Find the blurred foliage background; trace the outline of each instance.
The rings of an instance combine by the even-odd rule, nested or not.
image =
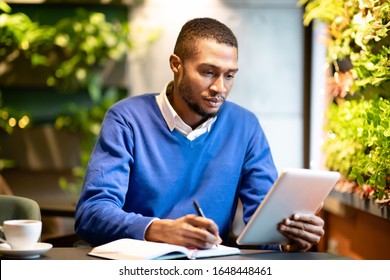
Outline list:
[[[350,187],[346,190],[358,192],[363,197],[369,197],[374,199],[378,202],[389,203],[390,199],[390,101],[390,2],[386,0],[302,0],[298,3],[305,6],[304,24],[316,23],[321,22],[326,24],[327,33],[322,40],[327,49],[327,60],[330,73],[328,78],[326,91],[331,101],[326,116],[325,130],[326,134],[323,147],[326,158],[326,165],[328,169],[340,171]]]
[[[127,85],[120,82],[111,81],[112,77],[104,81],[104,71],[108,72],[118,65],[122,65],[120,77],[125,75],[123,66],[128,53],[151,44],[159,35],[159,30],[130,26],[128,19],[128,10],[120,7],[107,9],[102,7],[66,7],[55,13],[48,7],[40,5],[10,5],[0,0],[0,129],[11,135],[15,129],[28,129],[44,124],[52,125],[54,129],[67,131],[80,134],[80,164],[74,167],[73,172],[75,180],[71,182],[62,177],[59,186],[77,194],[80,189],[86,167],[103,119],[106,112],[111,105],[128,95]]]

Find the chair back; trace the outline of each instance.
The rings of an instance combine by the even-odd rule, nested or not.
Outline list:
[[[0,195],[0,225],[2,225],[5,220],[18,219],[26,219],[41,220],[41,215],[40,208],[38,204],[35,200],[23,197],[11,195]],[[4,238],[3,233],[0,231],[1,238]]]

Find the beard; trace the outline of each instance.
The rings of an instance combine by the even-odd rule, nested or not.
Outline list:
[[[178,88],[178,90],[183,99],[192,111],[194,112],[205,119],[208,119],[214,117],[218,114],[218,111],[212,112],[207,112],[197,103],[193,100],[194,93],[189,85],[190,84],[185,73],[183,73],[183,78]]]

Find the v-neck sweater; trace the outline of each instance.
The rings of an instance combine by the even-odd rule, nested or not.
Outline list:
[[[153,219],[175,219],[191,213],[196,214],[192,200],[197,200],[202,207],[205,215],[217,223],[222,238],[226,238],[233,221],[239,197],[244,205],[244,222],[248,221],[269,190],[277,176],[268,142],[255,114],[227,100],[221,107],[216,121],[210,131],[191,141],[176,130],[170,131],[155,100],[156,93],[124,98],[109,109],[102,124],[101,130],[89,162],[79,202],[76,211],[75,231],[80,237],[95,246],[122,238],[144,239],[145,230]]]

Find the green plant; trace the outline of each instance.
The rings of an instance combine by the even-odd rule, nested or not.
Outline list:
[[[307,25],[314,20],[318,20],[327,24],[327,28],[328,36],[326,41],[327,51],[327,60],[334,68],[333,80],[337,83],[339,82],[339,76],[349,72],[349,79],[345,80],[340,86],[345,86],[341,95],[342,98],[348,94],[353,96],[356,92],[364,95],[367,86],[370,94],[372,91],[372,87],[381,87],[382,84],[390,80],[390,61],[389,57],[390,49],[390,2],[385,0],[301,0],[297,3],[301,5],[305,5],[304,24]],[[350,66],[346,69],[341,69],[340,63],[347,61]]]
[[[65,94],[76,94],[80,89],[87,88],[92,105],[98,105],[101,98],[102,86],[100,68],[109,61],[120,61],[124,59],[127,53],[132,47],[132,43],[129,39],[129,23],[108,22],[104,14],[97,12],[88,12],[82,9],[78,9],[75,17],[62,19],[53,25],[41,25],[31,20],[26,14],[20,13],[12,14],[11,9],[5,2],[1,1],[0,9],[4,11],[0,16],[0,34],[0,68],[4,72],[14,70],[9,65],[17,59],[23,58],[33,69],[39,67],[39,71],[44,69],[46,76],[46,83],[48,87],[55,88]],[[29,114],[24,112],[16,112],[9,108],[2,107],[3,111],[8,112],[1,115],[2,119],[0,126],[9,132],[21,119]]]
[[[327,136],[324,140],[323,150],[326,156],[326,167],[340,172],[346,179],[356,182],[358,186],[367,195],[380,201],[390,201],[390,127],[389,123],[390,107],[390,1],[380,0],[299,0],[298,5],[305,5],[304,24],[308,25],[315,20],[326,24],[327,33],[325,42],[327,49],[327,59],[331,73],[327,85],[328,93],[332,100],[326,114],[326,126]]]
[[[43,25],[34,21],[24,13],[12,13],[11,6],[0,0],[0,54],[0,75],[14,69],[8,66],[20,58],[32,68],[43,72],[44,80],[47,87],[63,94],[77,94],[86,89],[88,93],[88,104],[69,103],[65,105],[53,122],[53,126],[57,129],[64,129],[74,132],[81,133],[81,141],[80,166],[75,167],[73,171],[75,180],[70,182],[61,177],[60,186],[72,192],[78,193],[91,152],[105,114],[108,108],[126,95],[126,90],[110,86],[104,86],[101,76],[101,69],[109,62],[119,62],[124,60],[128,52],[137,48],[142,48],[156,39],[159,33],[158,29],[146,29],[139,26],[133,30],[127,20],[121,22],[117,21],[108,21],[105,15],[99,12],[88,12],[83,9],[77,9],[75,17],[66,17],[51,25]],[[34,120],[29,113],[1,106],[0,111],[0,128],[11,134],[14,127],[26,128],[34,125]],[[142,34],[138,39],[135,32]]]
[[[366,184],[365,191],[375,199],[383,200],[388,198],[390,185],[390,101],[382,98],[377,99],[363,100],[347,100],[338,104],[332,103],[328,109],[326,117],[327,121],[326,129],[327,133],[323,148],[326,152],[326,166],[333,170],[337,170],[343,174],[346,178],[357,182],[362,187]]]

